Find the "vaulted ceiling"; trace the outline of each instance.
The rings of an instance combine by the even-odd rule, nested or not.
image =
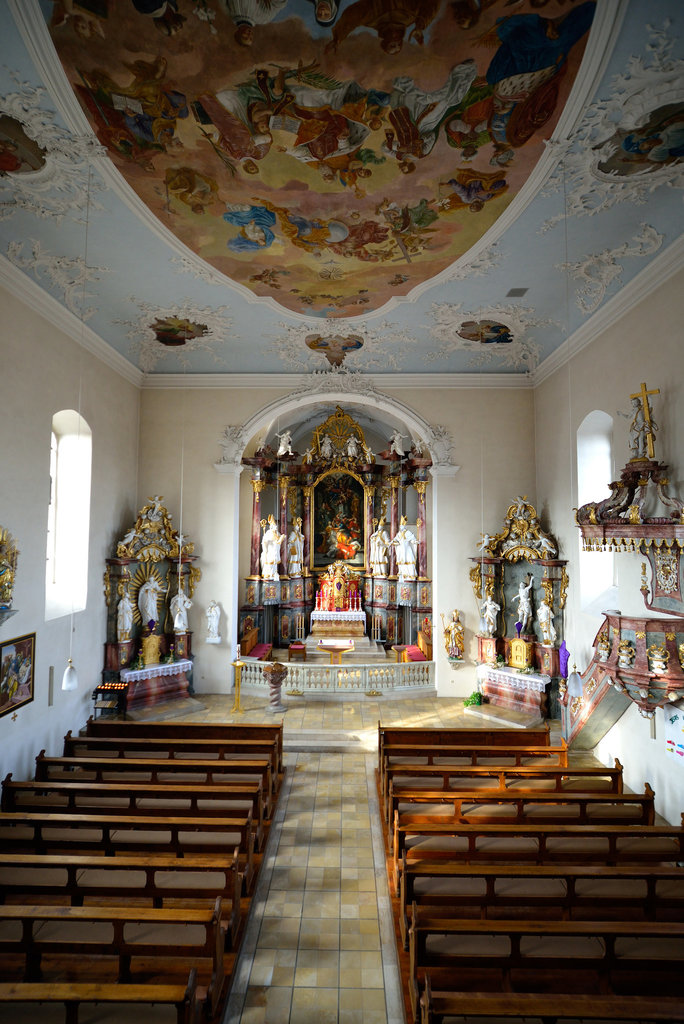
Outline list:
[[[388,374],[506,374],[510,380],[539,377],[681,266],[684,174],[684,8],[675,0],[338,0],[9,0],[0,9],[0,280],[134,380],[150,375],[288,374],[338,368]]]

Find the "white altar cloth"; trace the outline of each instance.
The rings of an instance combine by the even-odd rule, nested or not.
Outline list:
[[[327,611],[316,610],[311,613],[311,621],[359,621],[366,622],[366,613],[362,610],[355,610],[341,611],[339,610]]]
[[[121,680],[125,682],[136,682],[162,676],[169,676],[183,673],[192,669],[193,665],[192,661],[188,660],[181,660],[169,663],[148,665],[141,669],[134,669],[122,670],[120,673]]]

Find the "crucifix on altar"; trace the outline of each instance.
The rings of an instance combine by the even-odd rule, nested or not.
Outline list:
[[[632,403],[632,420],[630,426],[630,448],[633,453],[631,461],[655,458],[654,439],[658,426],[653,418],[648,396],[660,394],[660,389],[647,390],[646,384],[642,382],[640,392],[630,395]]]

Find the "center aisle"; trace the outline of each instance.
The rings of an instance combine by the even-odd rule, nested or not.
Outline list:
[[[285,752],[287,770],[267,846],[223,1024],[403,1024],[404,1017],[375,779],[376,757],[365,752]]]

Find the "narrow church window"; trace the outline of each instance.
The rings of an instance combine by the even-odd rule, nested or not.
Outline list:
[[[590,501],[600,500],[610,494],[609,484],[613,477],[613,454],[612,450],[613,418],[601,410],[594,410],[585,417],[577,430],[578,507]],[[581,604],[582,610],[591,614],[596,614],[611,606],[614,596],[614,556],[612,552],[583,552],[580,536],[579,568]]]
[[[53,415],[50,454],[50,487],[47,530],[46,573],[46,620],[56,618],[86,608],[87,591],[91,474],[92,436],[87,422],[75,410],[63,410]]]

